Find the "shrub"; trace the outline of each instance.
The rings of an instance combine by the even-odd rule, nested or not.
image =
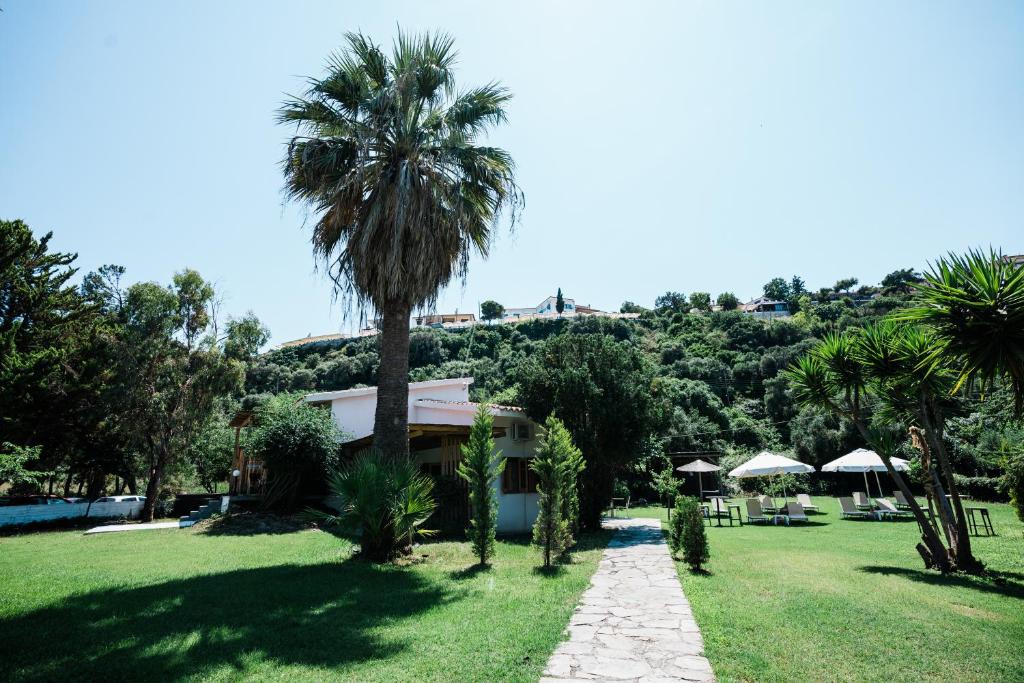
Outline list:
[[[396,459],[383,455],[376,450],[359,455],[348,467],[333,472],[329,478],[329,490],[340,500],[338,515],[310,509],[306,511],[306,518],[329,526],[335,525],[359,534],[361,554],[372,562],[385,562],[391,560],[400,552],[408,550],[417,534],[425,536],[433,533],[421,528],[435,509],[432,480],[419,472],[411,460],[403,457]]]
[[[1009,494],[1011,502],[1016,510],[1018,517],[1024,522],[1024,454],[1017,453],[1013,455],[1008,455],[1004,461],[1005,467],[1004,482]]]
[[[704,523],[699,504],[696,498],[688,496],[679,496],[676,503],[676,513],[670,525],[670,546],[674,555],[678,555],[682,551],[683,559],[689,566],[692,571],[700,571],[709,558],[709,550]]]
[[[1007,496],[1004,487],[1005,482],[1002,477],[968,476],[954,474],[955,481],[961,495],[966,494],[977,500],[993,502],[1006,502]]]
[[[304,483],[320,478],[336,466],[341,435],[330,412],[301,402],[293,395],[279,395],[261,405],[256,414],[256,425],[249,443],[250,451],[254,456],[263,460],[268,471],[268,480],[264,503],[268,507],[293,508]]]
[[[495,452],[493,436],[493,418],[488,404],[480,404],[470,431],[469,442],[461,447],[462,460],[458,467],[458,475],[468,484],[471,513],[467,534],[481,565],[486,565],[489,558],[493,555],[497,521],[497,505],[494,493],[494,484],[504,468],[505,462],[500,451]]]

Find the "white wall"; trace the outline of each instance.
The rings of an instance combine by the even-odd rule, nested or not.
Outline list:
[[[116,502],[94,503],[91,507],[86,503],[48,505],[0,506],[0,526],[15,525],[81,517],[85,517],[88,509],[88,518],[136,518],[140,516],[144,503],[140,501],[132,502]]]

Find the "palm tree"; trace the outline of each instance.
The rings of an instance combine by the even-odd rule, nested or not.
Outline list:
[[[286,196],[307,206],[316,217],[312,238],[314,253],[323,260],[345,305],[355,304],[361,316],[369,310],[381,317],[380,361],[373,447],[391,455],[408,454],[408,371],[409,319],[413,309],[432,308],[440,290],[454,278],[465,278],[472,252],[487,257],[501,213],[508,208],[514,225],[523,197],[515,182],[513,160],[505,151],[478,143],[487,130],[506,121],[505,105],[512,95],[497,83],[456,92],[453,68],[456,58],[452,39],[444,34],[410,36],[400,32],[389,56],[359,32],[346,35],[347,47],[329,58],[325,76],[311,80],[305,95],[286,102],[279,111],[279,122],[298,126],[283,163]]]
[[[924,283],[912,285],[918,289],[918,304],[903,312],[900,317],[932,326],[944,346],[935,354],[955,359],[959,376],[955,389],[976,380],[984,388],[997,378],[1007,378],[1013,391],[1018,415],[1024,408],[1024,267],[993,250],[986,253],[972,250],[964,255],[951,254],[941,259],[924,274]]]

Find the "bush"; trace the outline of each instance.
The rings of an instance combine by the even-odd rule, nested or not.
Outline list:
[[[326,473],[334,469],[337,464],[342,438],[330,411],[298,401],[296,396],[282,394],[264,403],[256,412],[256,425],[248,445],[252,455],[263,460],[268,472],[268,479],[264,502],[267,507],[280,507],[286,509],[294,507],[303,488],[314,480],[321,482]]]
[[[1005,502],[1007,498],[1002,477],[971,476],[965,476],[954,474],[957,486],[961,495],[965,494],[977,500],[993,502]]]
[[[709,559],[709,550],[703,516],[696,498],[688,496],[681,496],[677,498],[675,514],[670,525],[670,545],[674,557],[682,551],[683,559],[689,566],[692,571],[701,571],[702,567]]]
[[[1024,522],[1024,455],[1018,454],[1006,456],[1005,465],[1006,470],[1003,478],[1007,490],[1008,490],[1011,502],[1015,508],[1019,518]]]
[[[419,472],[409,458],[392,459],[373,450],[359,456],[346,468],[332,473],[329,479],[329,491],[340,499],[339,514],[335,515],[311,509],[306,510],[306,518],[327,525],[334,525],[359,533],[361,554],[369,560],[376,562],[387,562],[399,553],[410,549],[415,535],[428,535],[432,533],[421,528],[436,508],[432,480]]]

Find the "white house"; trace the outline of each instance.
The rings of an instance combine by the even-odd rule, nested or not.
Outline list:
[[[532,307],[508,308],[504,310],[503,318],[521,318],[527,316],[532,316],[550,314],[557,314],[557,296],[549,296],[536,306]],[[563,298],[564,306],[564,314],[572,315],[576,313],[576,305],[574,299],[570,298]]]
[[[409,422],[410,451],[423,472],[436,477],[445,476],[454,477],[461,454],[460,446],[468,440],[469,427],[479,404],[468,401],[471,378],[459,378],[409,383]],[[490,408],[494,418],[495,446],[506,460],[504,473],[495,486],[498,506],[498,531],[505,533],[523,532],[531,529],[537,513],[536,479],[527,466],[537,446],[537,425],[530,420],[521,408],[495,405]],[[346,435],[345,443],[352,451],[368,446],[372,440],[376,399],[376,386],[339,391],[321,392],[306,395],[305,401],[312,404],[329,405],[335,421]]]

